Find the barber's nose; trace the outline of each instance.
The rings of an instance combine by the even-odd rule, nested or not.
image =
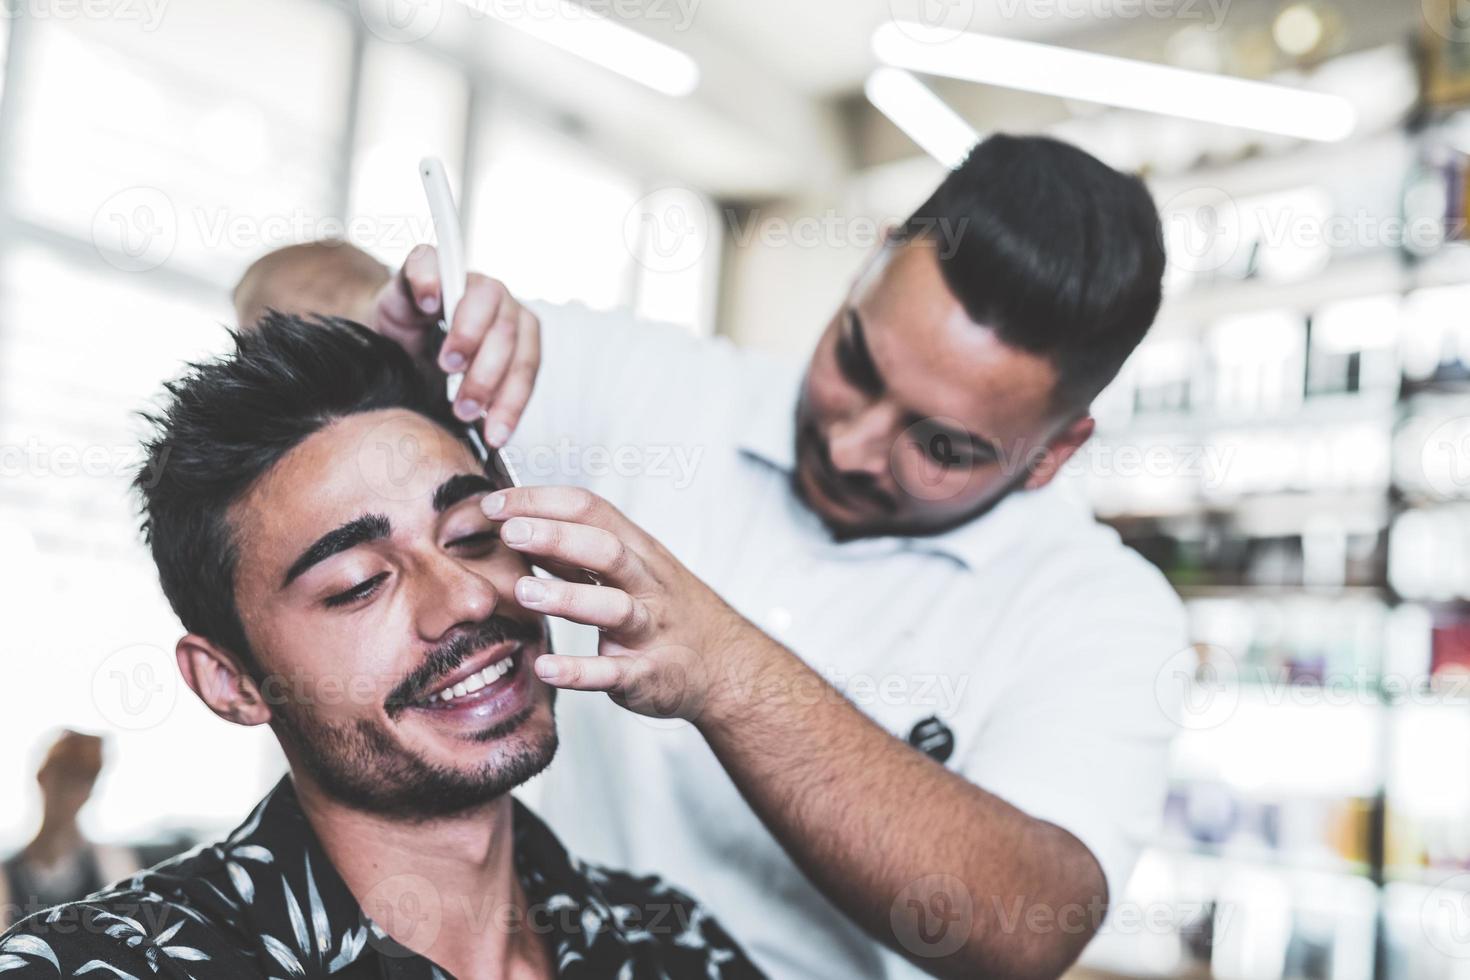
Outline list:
[[[831,462],[837,470],[847,472],[861,472],[876,476],[888,471],[890,451],[896,434],[897,412],[883,402],[875,402],[850,417],[835,422],[829,430],[828,443]]]
[[[500,592],[490,580],[475,570],[447,555],[440,555],[427,560],[420,572],[418,602],[418,627],[422,636],[429,640],[437,639],[456,626],[473,626],[489,618],[499,604]]]

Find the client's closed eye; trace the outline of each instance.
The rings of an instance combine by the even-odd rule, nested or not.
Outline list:
[[[388,576],[388,572],[384,571],[344,591],[328,597],[324,601],[324,605],[334,608],[350,604],[367,598],[373,594]]]
[[[492,545],[500,539],[498,529],[475,532],[458,537],[448,541],[446,547],[451,548],[471,548],[482,545]]]

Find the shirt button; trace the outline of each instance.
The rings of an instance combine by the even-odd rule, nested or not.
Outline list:
[[[776,606],[770,609],[767,614],[766,619],[767,628],[774,634],[784,634],[791,626],[793,619],[792,613],[785,607]]]

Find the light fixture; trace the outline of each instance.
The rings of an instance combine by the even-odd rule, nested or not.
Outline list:
[[[880,61],[889,66],[986,84],[1312,140],[1331,142],[1349,137],[1357,125],[1357,109],[1345,98],[1286,86],[1204,73],[1112,56],[973,33],[956,34],[922,24],[889,22],[879,26],[873,37],[873,48]]]
[[[492,0],[460,0],[464,5],[534,38],[670,96],[688,96],[697,86],[700,74],[697,63],[686,54],[571,0],[524,0],[512,5],[503,5]]]
[[[870,74],[865,84],[865,93],[869,101],[922,149],[951,170],[958,167],[979,139],[980,134],[932,91],[909,72],[894,68],[880,68]]]
[[[1273,22],[1272,35],[1279,48],[1288,55],[1303,57],[1317,49],[1326,36],[1326,26],[1321,15],[1309,3],[1295,3],[1282,9]]]

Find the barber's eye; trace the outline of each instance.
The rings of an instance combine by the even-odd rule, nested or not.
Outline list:
[[[916,443],[927,458],[931,461],[947,468],[973,468],[988,465],[996,460],[995,453],[987,448],[975,446],[967,440],[961,440],[944,433],[929,433],[915,438]]]
[[[844,376],[852,385],[869,394],[881,394],[882,382],[871,360],[864,351],[859,349],[857,342],[851,334],[844,332],[839,334],[835,348],[835,354],[839,369]]]
[[[374,594],[389,575],[386,571],[370,578],[347,590],[329,597],[324,600],[325,605],[333,608],[348,605],[365,599]]]

